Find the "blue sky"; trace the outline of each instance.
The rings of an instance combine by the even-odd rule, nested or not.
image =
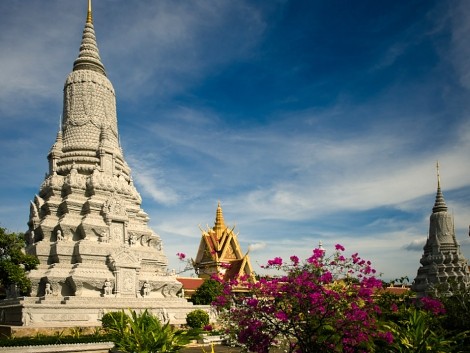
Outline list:
[[[94,24],[102,60],[116,91],[120,139],[152,228],[162,237],[171,268],[181,269],[175,254],[180,251],[195,257],[200,237],[199,227],[213,226],[218,200],[222,204],[226,223],[237,228],[242,250],[249,249],[254,268],[276,256],[308,256],[320,240],[328,250],[338,243],[370,260],[385,279],[416,275],[436,190],[436,159],[441,164],[441,183],[449,210],[454,214],[457,236],[465,256],[470,259],[468,228],[470,221],[470,98],[470,1],[243,1],[153,1],[95,0],[93,4]],[[0,225],[14,231],[26,231],[30,201],[38,190],[47,169],[47,154],[58,130],[63,84],[78,53],[86,12],[86,1],[58,0],[16,0],[0,2],[0,126],[1,132]]]

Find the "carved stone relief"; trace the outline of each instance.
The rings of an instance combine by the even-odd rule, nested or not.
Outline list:
[[[133,269],[121,268],[119,275],[118,273],[119,278],[118,287],[118,292],[119,292],[121,296],[135,296],[136,292],[136,273],[135,269]]]
[[[124,223],[112,222],[110,227],[111,231],[110,240],[111,242],[120,243],[124,243],[125,241],[125,234]]]

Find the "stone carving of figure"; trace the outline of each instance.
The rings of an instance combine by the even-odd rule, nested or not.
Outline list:
[[[143,290],[143,296],[145,297],[149,296],[151,291],[151,287],[149,283],[146,280],[143,285],[142,292]]]
[[[73,164],[69,174],[69,184],[74,186],[76,185],[78,180],[77,181],[77,176],[78,172],[77,171],[75,162],[73,162]]]
[[[53,294],[53,291],[50,283],[46,283],[45,286],[45,296],[49,296]]]
[[[63,234],[61,230],[59,228],[56,233],[57,242],[58,241],[63,241],[65,239]]]
[[[165,323],[169,321],[169,315],[166,309],[167,308],[163,308],[159,311],[158,315],[162,323]]]
[[[129,237],[128,242],[129,240],[129,245],[132,246],[136,244],[136,237],[132,234],[130,234]]]
[[[28,309],[24,314],[22,318],[22,322],[24,326],[26,326],[33,322],[33,319],[32,314]]]
[[[108,296],[112,295],[112,292],[113,290],[111,281],[108,279],[106,279],[104,283],[104,289],[103,287],[104,292],[104,296]]]
[[[99,241],[102,242],[107,243],[109,242],[109,238],[108,233],[106,230],[103,230],[99,236]]]
[[[158,250],[161,251],[162,247],[161,242],[162,241],[155,237],[150,237],[147,241],[147,245],[150,247],[154,247]]]

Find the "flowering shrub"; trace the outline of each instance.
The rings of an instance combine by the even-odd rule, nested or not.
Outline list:
[[[390,333],[379,329],[378,317],[381,309],[374,303],[373,293],[382,286],[382,282],[374,276],[375,270],[371,267],[371,263],[359,257],[357,253],[348,258],[343,255],[344,247],[338,244],[334,254],[327,258],[323,249],[314,249],[312,255],[302,263],[297,256],[290,256],[290,263],[285,263],[279,256],[269,261],[266,267],[281,270],[286,274],[273,278],[262,278],[257,282],[253,282],[246,278],[240,278],[224,283],[223,295],[218,298],[215,303],[225,321],[226,328],[238,341],[251,351],[259,353],[267,353],[272,345],[283,343],[289,352],[348,352],[371,351],[375,340],[382,340],[391,343],[393,338]],[[247,293],[235,294],[233,290],[245,286]]]
[[[440,300],[429,297],[421,297],[419,301],[415,302],[418,307],[422,307],[422,309],[431,313],[435,315],[445,314],[445,310],[444,306]]]

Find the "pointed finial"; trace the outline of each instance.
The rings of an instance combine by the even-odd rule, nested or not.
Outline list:
[[[439,165],[439,161],[436,162],[437,178],[438,184],[438,188],[440,188],[440,180]]]
[[[225,229],[225,225],[223,215],[222,209],[220,203],[220,201],[218,201],[218,204],[216,214],[216,218],[214,228],[215,231],[219,230],[220,232],[224,230]]]
[[[101,61],[98,48],[93,24],[91,0],[88,0],[88,8],[87,17],[85,25],[83,32],[82,40],[78,57],[74,62],[73,71],[82,70],[91,70],[102,74],[106,76],[105,68]]]
[[[92,7],[91,0],[88,0],[88,7],[86,23],[93,23],[92,12]]]
[[[439,166],[439,162],[436,163],[436,164],[438,184],[437,186],[437,190],[434,207],[433,208],[433,213],[440,212],[447,212],[447,206],[444,199],[443,194],[441,190],[440,179]]]

